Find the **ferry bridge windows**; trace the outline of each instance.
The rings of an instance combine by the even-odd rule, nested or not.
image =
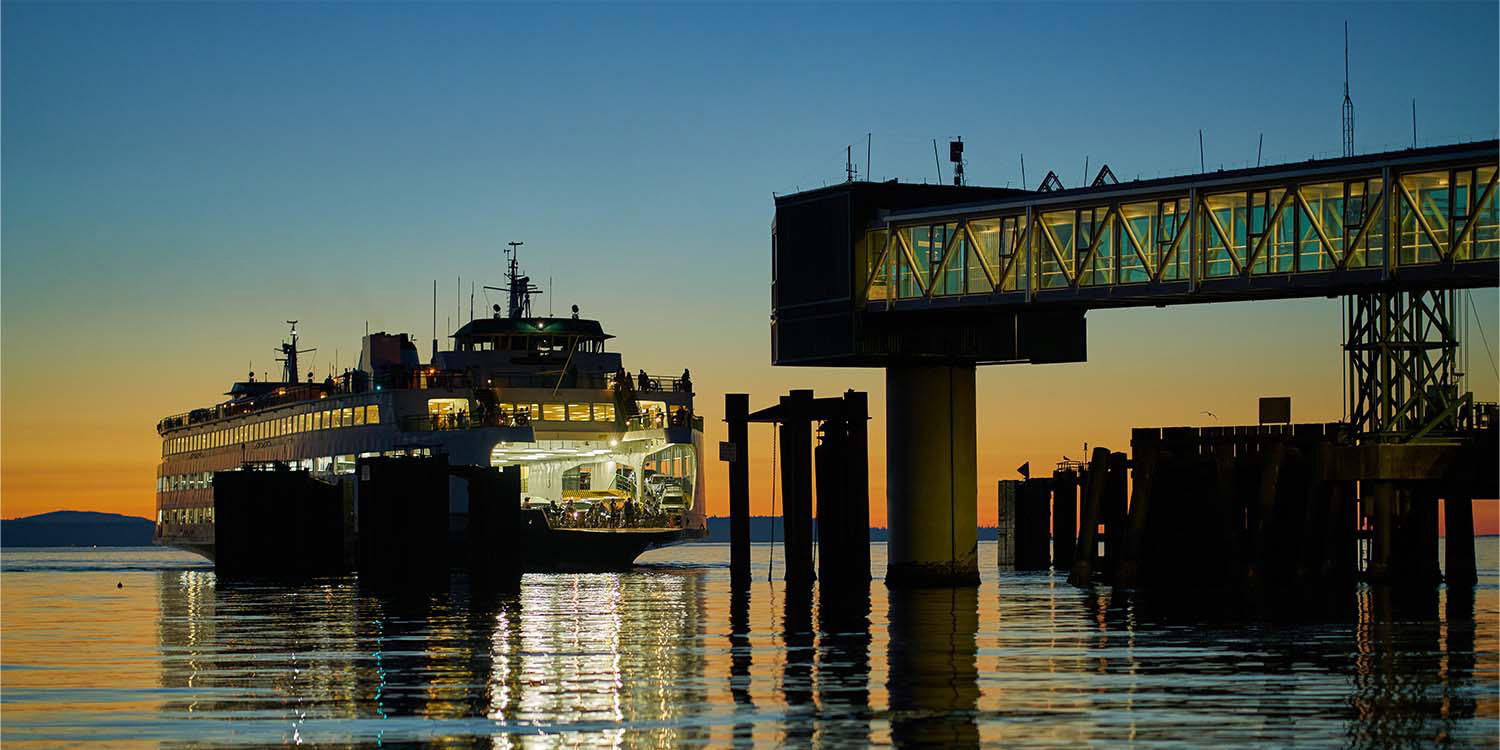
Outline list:
[[[591,413],[590,404],[586,403],[571,403],[567,405],[567,411],[568,421],[586,422],[591,420]]]
[[[613,403],[593,403],[593,417],[595,422],[609,422],[611,423],[615,421],[615,409]]]
[[[566,412],[565,405],[561,403],[546,403],[542,405],[541,413],[543,421],[566,421]]]

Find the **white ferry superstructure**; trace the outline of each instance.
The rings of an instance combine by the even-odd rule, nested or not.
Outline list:
[[[495,305],[493,317],[473,319],[453,333],[451,351],[434,351],[427,363],[421,363],[415,341],[407,334],[369,333],[363,339],[358,368],[317,382],[297,379],[298,334],[293,320],[290,341],[282,344],[283,379],[234,382],[227,402],[160,420],[163,451],[157,482],[156,542],[214,557],[213,473],[283,465],[335,484],[355,471],[359,457],[447,455],[450,464],[521,467],[522,505],[545,515],[544,540],[531,540],[528,568],[567,570],[619,569],[645,550],[706,535],[705,492],[702,480],[702,420],[694,414],[692,385],[686,369],[679,378],[626,371],[619,353],[608,351],[609,336],[596,319],[564,318],[532,316],[530,298],[537,290],[518,269],[513,245],[507,271],[508,310]],[[449,498],[451,527],[465,528],[468,501],[459,483]]]

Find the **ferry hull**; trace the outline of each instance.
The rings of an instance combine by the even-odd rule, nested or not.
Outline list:
[[[625,571],[633,567],[637,558],[648,550],[686,542],[706,536],[704,530],[684,529],[551,529],[544,522],[524,523],[525,571],[533,573],[592,573]],[[215,547],[213,543],[161,540],[161,544],[197,554],[211,561],[215,561]]]

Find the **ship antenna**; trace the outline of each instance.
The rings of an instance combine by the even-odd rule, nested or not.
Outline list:
[[[521,241],[512,241],[507,243],[509,248],[506,252],[508,256],[507,280],[509,297],[508,306],[508,313],[510,318],[519,318],[523,316],[526,307],[529,307],[529,297],[527,290],[529,279],[520,275],[518,264],[518,249],[525,243]]]
[[[283,342],[280,347],[280,353],[284,356],[276,361],[284,362],[283,375],[283,382],[293,383],[298,382],[298,354],[315,352],[316,348],[305,350],[298,350],[299,337],[296,328],[297,320],[288,320],[287,322],[291,328],[290,333],[290,343]]]

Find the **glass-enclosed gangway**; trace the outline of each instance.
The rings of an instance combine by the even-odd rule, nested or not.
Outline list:
[[[1021,192],[986,201],[881,212],[854,238],[855,306],[871,312],[958,306],[994,307],[1067,305],[1105,307],[1325,295],[1391,287],[1494,287],[1500,280],[1500,192],[1497,188],[1497,141],[1475,143],[1048,192]]]

